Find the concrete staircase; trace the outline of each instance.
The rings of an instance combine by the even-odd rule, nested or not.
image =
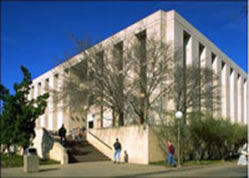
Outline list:
[[[88,142],[85,138],[82,138],[78,140],[67,140],[67,144],[64,146],[67,148],[69,157],[69,163],[82,162],[104,161],[111,160],[103,154],[90,144]]]

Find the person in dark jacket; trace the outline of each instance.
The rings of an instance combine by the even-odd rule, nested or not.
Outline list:
[[[63,123],[62,126],[59,130],[58,133],[60,137],[60,141],[63,146],[66,141],[66,134],[67,130],[65,128]]]
[[[170,140],[168,142],[168,165],[170,165],[172,161],[174,167],[176,167],[176,161],[174,159],[175,148],[174,147]]]
[[[116,141],[113,146],[114,146],[114,151],[115,149],[114,154],[114,163],[116,163],[117,161],[116,157],[118,156],[118,162],[119,164],[120,162],[120,156],[122,147],[120,141],[119,143],[119,139],[117,137]]]

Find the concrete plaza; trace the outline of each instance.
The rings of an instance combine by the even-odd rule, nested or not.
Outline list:
[[[170,168],[162,166],[149,165],[127,164],[114,164],[110,161],[104,161],[100,162],[92,162],[78,163],[66,165],[58,165],[40,166],[39,172],[33,173],[24,173],[22,168],[5,168],[1,170],[1,176],[4,177],[60,177],[247,177],[248,170],[246,166],[238,166],[234,163],[229,163],[222,165],[199,166],[176,168]]]

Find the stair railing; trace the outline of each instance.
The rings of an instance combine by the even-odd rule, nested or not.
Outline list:
[[[88,133],[91,135],[100,142],[104,145],[111,150],[112,150],[112,147],[106,143],[98,137],[88,130]]]
[[[81,132],[81,128],[80,127],[76,127],[75,129],[74,127],[74,133],[77,137]]]

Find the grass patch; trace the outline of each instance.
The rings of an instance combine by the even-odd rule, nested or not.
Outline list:
[[[1,166],[2,168],[13,167],[19,167],[23,166],[23,157],[19,155],[12,155],[12,154],[8,156],[7,154],[1,154]]]
[[[19,167],[23,167],[23,156],[18,155],[14,154],[9,155],[5,154],[1,154],[1,167],[4,168]],[[51,160],[39,159],[39,165],[44,165],[59,164],[59,162],[57,161]]]
[[[181,165],[183,166],[193,166],[208,165],[218,165],[233,163],[235,163],[239,160],[237,159],[233,159],[231,160],[224,160],[226,161],[218,160],[204,160],[198,161],[194,160],[190,161],[183,161],[185,162]],[[168,166],[165,161],[161,161],[157,162],[151,162],[150,165],[159,165],[169,167],[173,167],[173,164],[172,166]]]
[[[158,162],[150,162],[149,165],[161,165],[166,166],[167,165],[165,161],[160,161]]]

